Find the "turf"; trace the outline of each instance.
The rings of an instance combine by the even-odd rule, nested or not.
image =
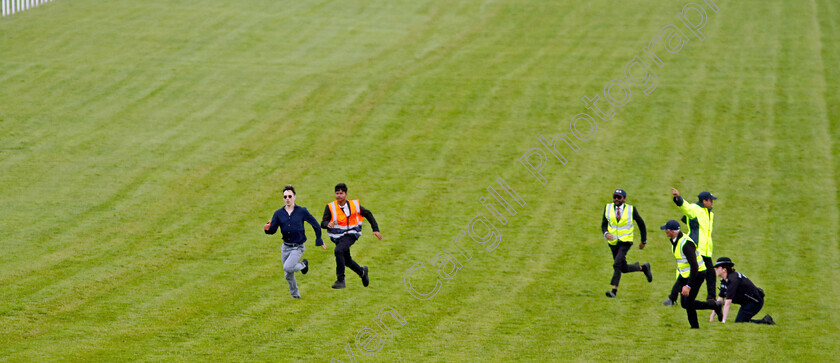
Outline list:
[[[837,359],[840,330],[838,211],[840,92],[840,8],[835,1],[717,1],[717,14],[708,7],[702,42],[675,17],[686,1],[480,1],[122,1],[60,0],[0,19],[0,360],[183,361],[350,361],[344,347],[350,345],[356,361],[644,360],[732,359],[754,361],[824,361]],[[660,305],[672,284],[674,263],[664,234],[656,227],[680,214],[669,198],[672,185],[689,197],[704,189],[716,193],[715,256],[727,256],[769,295],[762,314],[770,312],[779,324],[773,327],[710,323],[701,312],[701,330],[689,330],[683,310]],[[295,184],[299,202],[319,218],[336,182],[347,182],[350,196],[375,213],[385,239],[379,242],[368,233],[353,247],[354,258],[371,268],[370,288],[351,275],[346,290],[333,290],[334,256],[308,242],[309,275],[298,277],[303,300],[290,298],[280,263],[280,237],[263,235],[261,226],[281,204],[282,185]],[[600,212],[614,188],[623,187],[648,224],[648,248],[632,250],[627,259],[652,262],[655,281],[649,285],[640,274],[624,275],[617,299],[604,298],[612,270],[609,251],[600,233]],[[637,86],[625,107],[609,107],[603,100],[604,84],[624,77],[625,64],[637,55],[649,62],[642,50],[667,23],[679,26],[690,40],[677,54],[661,50],[656,89],[647,95]],[[541,184],[518,160],[544,138],[569,131],[569,119],[586,110],[580,98],[597,96],[614,118],[577,131],[593,133],[576,152],[560,148],[568,162],[564,165],[548,153]],[[422,262],[411,283],[419,291],[435,285],[433,256],[448,250],[463,266],[430,300],[418,300],[408,293],[404,278],[410,267]],[[491,219],[502,238],[493,252],[464,236],[469,261],[449,244],[479,212]],[[525,200],[502,226],[480,203],[490,185],[501,192],[500,176]],[[390,306],[407,322],[403,326],[386,316],[390,338],[371,319]],[[367,347],[383,342],[378,353],[364,356],[357,346],[368,327],[378,334]]]

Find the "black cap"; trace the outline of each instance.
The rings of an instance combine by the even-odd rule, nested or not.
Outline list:
[[[730,267],[734,266],[734,264],[730,258],[726,257],[721,257],[719,258],[718,258],[714,266],[715,267]]]
[[[710,192],[706,191],[704,191],[698,194],[698,199],[702,201],[703,200],[709,199],[714,200],[718,199],[717,197],[713,196]]]
[[[626,191],[625,191],[622,189],[616,189],[613,194],[615,197],[615,195],[619,195],[623,197],[626,197],[627,195]]]
[[[667,223],[659,228],[662,230],[680,230],[680,223],[675,220],[670,220],[666,222]]]

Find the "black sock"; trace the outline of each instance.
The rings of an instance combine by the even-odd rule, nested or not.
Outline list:
[[[617,288],[613,288],[612,291],[613,294],[617,294]]]

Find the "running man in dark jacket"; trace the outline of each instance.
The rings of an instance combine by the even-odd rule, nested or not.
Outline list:
[[[308,260],[301,258],[304,251],[306,238],[304,222],[308,222],[314,229],[316,236],[316,245],[326,249],[321,236],[321,230],[317,220],[305,207],[295,205],[296,195],[293,185],[287,185],[284,189],[283,194],[285,206],[277,210],[270,221],[264,225],[265,234],[273,234],[280,228],[284,242],[281,248],[281,255],[286,279],[289,285],[291,296],[295,298],[301,299],[294,274],[299,271],[305,275],[309,269]]]

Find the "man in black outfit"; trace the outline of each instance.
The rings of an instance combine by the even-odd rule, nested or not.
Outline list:
[[[646,225],[634,205],[626,203],[627,193],[622,189],[616,189],[613,193],[613,203],[607,204],[602,215],[602,223],[601,227],[604,237],[607,241],[612,253],[614,272],[610,283],[613,290],[606,292],[606,296],[610,298],[616,297],[617,292],[622,273],[642,271],[645,275],[649,283],[653,280],[649,262],[641,265],[637,262],[629,265],[626,260],[626,255],[633,245],[635,222],[638,226],[641,236],[640,249],[644,249],[646,242]]]
[[[697,245],[691,238],[680,231],[680,224],[675,220],[670,220],[659,228],[665,231],[672,245],[672,252],[677,262],[678,276],[677,283],[681,288],[681,305],[686,311],[691,328],[698,329],[699,325],[696,310],[707,309],[713,309],[718,315],[722,315],[720,304],[715,301],[697,301],[696,297],[705,279],[706,269],[702,257],[697,250]]]
[[[720,257],[714,266],[716,275],[721,278],[720,293],[719,301],[725,300],[722,311],[722,317],[721,322],[725,323],[728,317],[731,304],[734,303],[741,305],[735,321],[737,323],[748,322],[772,325],[776,323],[768,313],[761,319],[750,319],[760,311],[764,304],[764,291],[756,286],[744,275],[735,271],[733,262],[727,257]],[[711,322],[716,313],[713,313],[710,317]]]
[[[336,270],[337,280],[331,287],[335,289],[345,288],[345,265],[360,276],[364,287],[369,286],[369,274],[367,266],[360,266],[351,258],[350,248],[362,234],[362,225],[365,218],[369,220],[374,234],[379,240],[383,238],[379,231],[378,225],[371,212],[363,207],[358,200],[347,200],[347,187],[344,183],[340,183],[335,186],[335,194],[336,200],[328,204],[325,208],[320,228],[326,229],[330,238],[336,245],[334,252],[336,261]]]

